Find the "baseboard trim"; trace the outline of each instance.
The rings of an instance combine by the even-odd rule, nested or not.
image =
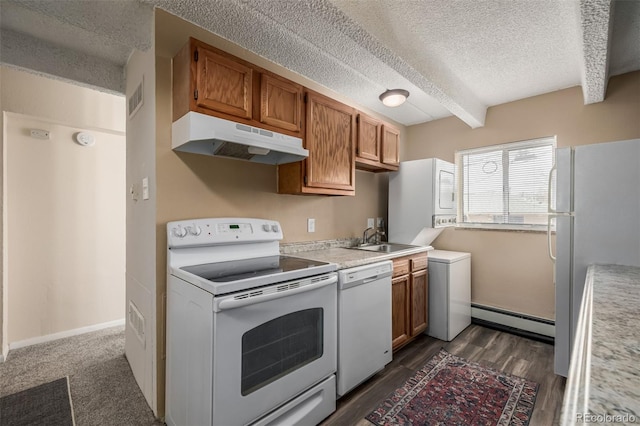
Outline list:
[[[116,320],[79,328],[37,337],[15,342],[9,344],[9,351],[37,344],[44,343],[64,338],[83,334],[108,328],[112,327],[125,325],[125,318]]]
[[[554,321],[549,320],[528,315],[477,304],[472,304],[471,309],[471,314],[473,323],[508,332],[548,343],[553,343],[555,336],[555,325]]]

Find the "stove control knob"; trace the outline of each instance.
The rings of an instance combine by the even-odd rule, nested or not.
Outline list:
[[[265,223],[262,227],[265,232],[270,232],[271,230],[271,226],[270,228],[269,224]]]
[[[273,224],[272,226],[271,224],[271,230],[274,232],[279,232],[279,228],[277,224]]]
[[[190,235],[194,236],[198,236],[201,234],[202,230],[202,229],[195,224],[194,224],[191,226],[186,227],[187,230]]]
[[[178,226],[173,228],[172,232],[174,236],[180,238],[184,238],[187,234],[187,229],[181,227],[183,226],[179,225]]]

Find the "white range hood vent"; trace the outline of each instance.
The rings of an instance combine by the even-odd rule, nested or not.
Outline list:
[[[179,151],[231,158],[266,164],[282,164],[300,161],[308,157],[309,152],[302,147],[302,139],[215,117],[195,112],[189,112],[172,124],[172,149]]]

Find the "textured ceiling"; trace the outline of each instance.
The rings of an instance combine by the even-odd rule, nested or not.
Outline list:
[[[402,124],[409,125],[454,115],[473,128],[483,126],[487,107],[578,85],[582,86],[585,104],[604,100],[609,76],[640,70],[640,1],[628,0],[385,0],[0,0],[1,28],[0,63],[121,94],[124,87],[124,65],[133,49],[146,50],[152,45],[153,8],[158,7],[312,80],[352,100],[357,104],[386,116]],[[404,88],[411,93],[407,102],[396,109],[383,106],[377,98],[386,88]]]

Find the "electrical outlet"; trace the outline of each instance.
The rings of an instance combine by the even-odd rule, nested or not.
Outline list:
[[[374,218],[368,218],[367,221],[367,227],[369,228],[374,227]]]
[[[315,219],[313,218],[308,218],[307,221],[307,232],[311,233],[315,232]]]
[[[139,194],[138,193],[138,186],[134,183],[132,183],[129,190],[129,193],[133,201],[138,201]]]
[[[377,228],[378,228],[382,227],[382,223],[383,219],[382,217],[378,217],[377,220],[377,226],[376,224]]]

